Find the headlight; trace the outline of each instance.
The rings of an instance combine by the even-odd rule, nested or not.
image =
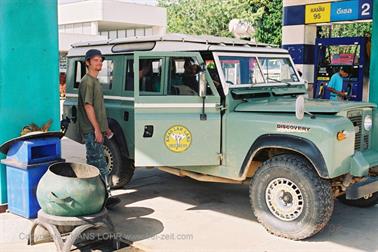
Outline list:
[[[369,115],[367,115],[364,119],[364,128],[367,132],[368,131],[372,128],[372,117]]]

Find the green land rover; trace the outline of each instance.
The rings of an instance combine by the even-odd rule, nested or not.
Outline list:
[[[136,167],[157,167],[165,172],[202,181],[239,184],[249,183],[251,207],[258,220],[269,232],[282,237],[297,240],[312,236],[324,228],[330,219],[336,197],[346,204],[362,207],[374,206],[378,200],[378,141],[376,104],[357,102],[342,102],[306,99],[306,84],[297,73],[288,51],[249,41],[218,37],[173,34],[163,36],[119,39],[107,41],[74,44],[68,55],[67,90],[62,123],[69,138],[82,143],[77,124],[78,85],[86,70],[84,62],[85,52],[92,48],[100,49],[105,56],[102,70],[98,77],[103,87],[109,125],[115,136],[105,140],[104,150],[112,177],[113,188],[122,187],[129,182]]]

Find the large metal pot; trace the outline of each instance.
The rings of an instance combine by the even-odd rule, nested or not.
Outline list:
[[[90,165],[77,163],[68,163],[62,162],[51,165],[41,179],[37,188],[37,199],[43,211],[48,214],[59,216],[82,216],[97,213],[102,209],[107,194],[103,181],[101,180],[99,170],[95,167]]]

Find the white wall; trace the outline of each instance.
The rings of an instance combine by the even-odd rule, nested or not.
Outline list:
[[[89,0],[87,1],[77,2],[59,5],[58,18],[59,25],[97,21],[104,21],[122,23],[128,24],[129,27],[132,24],[140,26],[149,26],[166,27],[167,21],[167,14],[166,9],[154,6],[130,3],[114,0]]]
[[[91,41],[102,40],[106,40],[107,38],[103,36],[95,35],[78,34],[70,33],[59,33],[59,51],[68,51],[71,47],[72,44],[80,42]]]
[[[87,22],[102,20],[103,18],[102,3],[104,2],[101,0],[90,0],[88,1],[78,2],[60,5],[58,7],[58,22],[61,26],[61,24],[67,24]]]
[[[88,0],[84,1],[77,1],[58,5],[58,11],[59,33],[59,47],[60,51],[67,51],[73,43],[106,39],[110,36],[112,39],[119,30],[121,37],[130,36],[132,31],[132,36],[139,35],[139,36],[150,35],[161,35],[166,32],[167,20],[167,12],[165,8],[148,5],[129,3],[118,0]]]
[[[161,26],[165,27],[167,23],[167,13],[165,8],[163,8],[152,6],[135,4],[117,1],[115,0],[104,0],[103,3],[103,20],[107,21],[118,22],[123,22],[131,24],[150,26]]]

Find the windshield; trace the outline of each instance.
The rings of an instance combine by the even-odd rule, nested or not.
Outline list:
[[[243,56],[221,56],[219,58],[220,64],[225,82],[230,86],[259,84],[266,85],[275,85],[279,82],[299,82],[299,78],[297,76],[289,58],[265,57]]]
[[[298,82],[299,80],[291,63],[289,59],[290,58],[264,58],[260,57],[259,60],[262,67],[263,74],[267,82],[278,82],[276,81],[285,82]]]
[[[257,57],[250,57],[224,56],[220,56],[219,58],[226,83],[233,85],[254,84],[259,83],[263,83],[265,82],[262,76],[261,71],[257,63]]]

